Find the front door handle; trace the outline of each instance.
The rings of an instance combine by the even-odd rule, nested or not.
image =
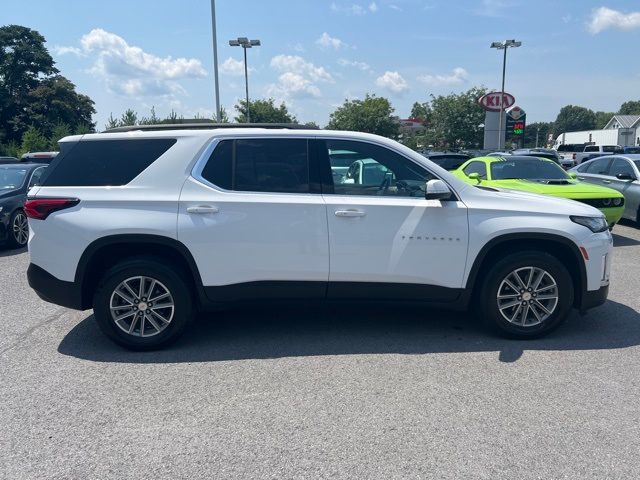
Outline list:
[[[611,182],[612,181],[608,180],[603,179],[602,182],[606,184],[610,184]]]
[[[366,212],[359,210],[352,209],[349,209],[345,210],[339,210],[335,211],[335,216],[340,217],[364,217],[366,214]]]
[[[187,207],[187,213],[194,214],[209,214],[218,213],[219,211],[218,207],[207,205],[201,205],[197,206]]]

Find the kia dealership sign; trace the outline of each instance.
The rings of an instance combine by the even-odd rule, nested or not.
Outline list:
[[[499,111],[501,108],[506,109],[514,105],[515,103],[515,97],[509,93],[495,92],[490,92],[479,98],[478,102],[485,110],[490,111]]]

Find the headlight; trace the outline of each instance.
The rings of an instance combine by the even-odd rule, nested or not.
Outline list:
[[[620,206],[622,203],[622,198],[616,198],[612,200],[614,201],[613,202],[614,206]]]
[[[593,217],[579,216],[570,216],[571,221],[580,225],[584,226],[588,228],[594,233],[602,232],[608,230],[608,225],[604,216]]]
[[[2,212],[3,208],[4,207],[0,206],[0,214]]]

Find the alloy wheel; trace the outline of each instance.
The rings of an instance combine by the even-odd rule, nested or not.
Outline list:
[[[113,290],[110,300],[110,311],[112,320],[121,330],[130,335],[141,337],[149,337],[157,335],[168,327],[174,315],[175,307],[173,298],[168,288],[158,280],[147,276],[136,276],[125,279]]]
[[[23,212],[18,212],[15,216],[13,221],[12,228],[14,238],[16,243],[21,246],[27,244],[29,232],[28,227],[28,221],[26,216]]]
[[[497,303],[500,314],[509,322],[520,327],[531,327],[541,324],[551,316],[557,307],[559,299],[559,291],[556,281],[550,273],[540,268],[531,266],[519,268],[509,273],[500,284],[497,295]]]

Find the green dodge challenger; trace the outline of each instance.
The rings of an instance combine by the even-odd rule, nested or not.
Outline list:
[[[565,198],[588,204],[597,208],[604,214],[610,227],[614,226],[622,217],[624,209],[624,196],[616,190],[580,181],[575,178],[575,174],[569,174],[552,161],[536,157],[514,156],[482,157],[473,158],[464,163],[452,173],[466,182],[477,185],[517,190]]]

